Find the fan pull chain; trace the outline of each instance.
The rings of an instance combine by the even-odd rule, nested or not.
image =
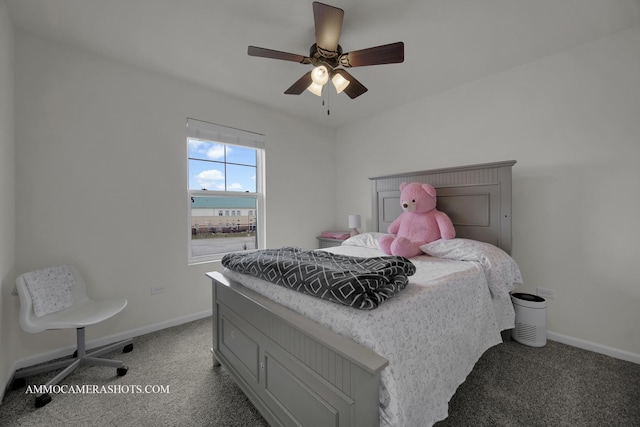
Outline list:
[[[328,90],[326,91],[327,99],[327,114],[329,117],[330,113],[330,91]]]
[[[323,86],[322,91],[322,104],[323,108],[325,105],[325,98],[326,96],[327,114],[328,115],[330,115],[330,109],[329,95],[329,91],[326,91],[325,88],[327,86]]]

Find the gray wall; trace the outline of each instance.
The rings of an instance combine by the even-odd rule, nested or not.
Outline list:
[[[186,117],[192,117],[266,135],[267,246],[290,245],[316,247],[315,235],[332,223],[335,185],[332,170],[335,135],[318,126],[184,82],[113,61],[97,55],[16,30],[16,203],[17,211],[16,274],[47,265],[70,263],[77,265],[88,281],[88,292],[96,297],[122,296],[130,300],[125,312],[87,331],[88,340],[129,331],[144,332],[211,311],[211,284],[203,274],[220,268],[219,262],[187,266],[187,242],[190,231],[187,213]],[[17,322],[19,300],[12,297],[4,306],[11,323],[3,326],[12,347],[3,351],[13,361],[74,343],[74,331],[54,331],[36,338],[21,331]],[[164,285],[169,291],[158,295],[149,294],[152,285]],[[135,218],[150,218],[142,224]]]
[[[4,330],[16,319],[9,319],[7,315],[6,304],[10,303],[10,293],[15,279],[14,275],[15,259],[15,183],[14,176],[15,172],[14,163],[15,151],[13,102],[14,98],[14,51],[13,38],[14,30],[4,0],[0,0],[0,342],[5,349],[9,342]],[[5,390],[2,386],[6,383],[12,363],[11,357],[3,351],[0,354],[0,400]]]
[[[548,328],[557,339],[602,349],[612,347],[640,361],[640,287],[636,267],[640,250],[640,229],[637,225],[640,209],[640,101],[640,26],[609,36],[453,89],[339,129],[336,154],[337,192],[336,222],[350,213],[362,213],[365,228],[371,229],[368,177],[408,171],[513,159],[518,161],[513,170],[513,255],[521,268],[526,285],[522,290],[534,293],[537,286],[556,290],[556,299],[548,301]]]

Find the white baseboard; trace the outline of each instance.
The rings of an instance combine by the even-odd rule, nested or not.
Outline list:
[[[213,310],[206,310],[204,311],[149,325],[139,328],[88,341],[86,345],[87,350],[143,335],[211,316]],[[8,376],[6,377],[8,381],[5,387],[0,387],[0,403],[13,378],[16,371],[22,368],[33,366],[42,363],[59,358],[67,356],[76,350],[76,344],[19,359],[14,362],[9,370]]]
[[[550,331],[547,331],[547,339],[558,342],[579,348],[610,356],[619,359],[635,363],[640,365],[640,354],[637,354],[611,347],[576,338]]]

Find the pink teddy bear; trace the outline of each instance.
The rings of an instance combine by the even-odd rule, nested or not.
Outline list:
[[[407,184],[403,182],[400,186],[401,194],[400,201],[403,211],[388,227],[388,233],[396,235],[385,235],[379,241],[379,247],[384,253],[409,258],[422,254],[420,246],[441,239],[454,239],[455,231],[452,221],[447,214],[436,209],[436,191],[434,187],[428,184],[421,184],[416,182]]]

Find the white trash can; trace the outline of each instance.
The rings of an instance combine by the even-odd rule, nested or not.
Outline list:
[[[538,296],[524,293],[512,293],[511,297],[515,312],[515,327],[512,331],[512,338],[521,344],[533,347],[542,347],[546,345],[546,303],[545,299]]]

